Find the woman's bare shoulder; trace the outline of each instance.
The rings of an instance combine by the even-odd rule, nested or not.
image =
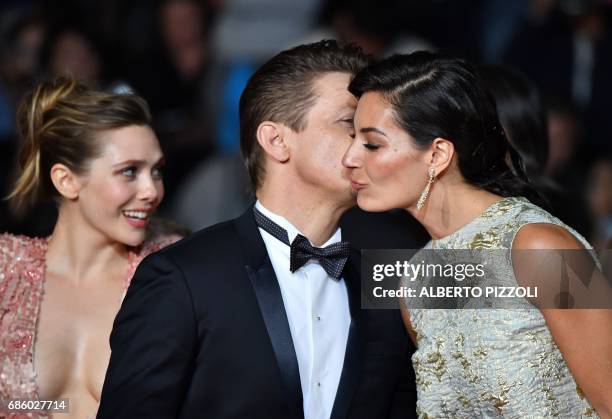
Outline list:
[[[513,245],[513,249],[583,249],[584,247],[580,241],[569,231],[561,226],[549,223],[532,223],[524,226],[517,232]]]

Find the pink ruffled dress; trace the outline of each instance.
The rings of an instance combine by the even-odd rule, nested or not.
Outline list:
[[[39,313],[43,295],[45,260],[48,243],[48,238],[33,238],[4,234],[0,236],[0,403],[0,419],[35,418],[49,418],[46,413],[13,413],[6,411],[6,403],[11,400],[20,399],[35,400],[39,399],[37,382],[33,362],[33,352]],[[129,267],[124,278],[124,287],[126,292],[137,266],[144,257],[180,239],[179,235],[170,234],[158,236],[144,242],[141,246],[129,252]]]

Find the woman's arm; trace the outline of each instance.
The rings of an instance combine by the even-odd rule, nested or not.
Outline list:
[[[546,307],[539,307],[551,333],[577,383],[601,418],[612,419],[612,309],[558,309]],[[584,249],[580,242],[568,231],[558,226],[550,224],[529,224],[520,229],[513,244],[513,254],[514,266],[518,281],[524,276],[534,271],[535,266],[521,261],[526,258],[515,258],[515,250]],[[542,272],[543,265],[537,266],[538,273],[556,270],[557,266],[550,266]],[[546,275],[539,275],[538,281],[546,281]]]

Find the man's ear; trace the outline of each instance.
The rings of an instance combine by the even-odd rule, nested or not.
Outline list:
[[[61,196],[70,200],[74,200],[78,198],[82,185],[82,180],[71,170],[63,164],[57,163],[51,167],[50,174],[51,180],[54,186]]]
[[[454,155],[454,144],[450,141],[446,139],[442,138],[435,138],[431,145],[431,159],[430,164],[435,170],[436,175],[438,175],[447,169],[451,163]]]
[[[257,133],[257,141],[266,153],[274,160],[280,163],[288,161],[290,156],[289,149],[284,137],[285,127],[277,123],[269,121],[264,121],[258,126]]]

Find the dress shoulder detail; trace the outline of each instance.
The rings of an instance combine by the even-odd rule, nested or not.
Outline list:
[[[0,235],[0,307],[7,309],[15,295],[16,288],[22,288],[26,285],[34,285],[42,280],[45,256],[47,247],[47,239],[43,238],[33,238],[21,235],[14,235],[5,233]],[[25,284],[20,283],[25,280]]]

